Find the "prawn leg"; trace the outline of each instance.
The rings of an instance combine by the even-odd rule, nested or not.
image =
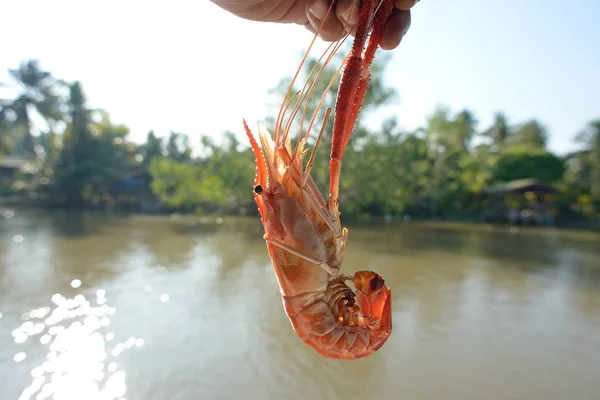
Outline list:
[[[274,245],[299,257],[320,267],[327,272],[330,276],[337,276],[337,271],[318,258],[313,257],[301,251],[274,238],[272,238],[270,234],[265,234],[263,237],[265,241]]]
[[[338,91],[330,157],[330,180],[329,207],[335,218],[339,215],[339,183],[343,156],[368,87],[370,76],[369,68],[371,64],[382,37],[388,19],[394,7],[394,0],[388,0],[374,0],[364,0],[360,11],[354,43],[347,61]],[[362,55],[367,39],[368,32],[372,25],[373,29],[364,57]]]

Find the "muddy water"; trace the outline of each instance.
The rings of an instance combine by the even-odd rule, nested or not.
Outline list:
[[[159,217],[110,218],[89,216],[79,217],[3,210],[0,221],[0,399],[126,399],[130,400],[225,399],[408,399],[415,400],[600,399],[600,236],[552,230],[490,228],[485,226],[410,223],[350,229],[344,268],[345,273],[367,268],[379,271],[393,290],[394,334],[382,349],[370,358],[348,362],[324,359],[297,339],[284,313],[262,237],[262,227],[253,219],[219,219],[202,223]]]

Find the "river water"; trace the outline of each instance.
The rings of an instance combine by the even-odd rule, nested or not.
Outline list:
[[[378,353],[357,361],[326,360],[296,338],[285,314],[262,236],[262,227],[257,219],[219,218],[201,221],[178,218],[137,216],[128,218],[87,215],[83,217],[4,209],[0,217],[0,398],[82,400],[111,399],[144,400],[213,399],[313,399],[508,400],[600,400],[600,236],[592,233],[411,222],[350,229],[343,272],[372,268],[381,274],[393,291],[393,335]]]

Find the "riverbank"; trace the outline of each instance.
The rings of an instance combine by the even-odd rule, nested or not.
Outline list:
[[[492,223],[479,221],[475,219],[445,219],[373,217],[365,218],[347,218],[342,214],[342,225],[351,228],[379,229],[392,230],[400,226],[409,225],[426,227],[434,229],[472,231],[500,231],[517,232],[530,235],[564,234],[585,237],[587,233],[600,233],[600,220],[572,221],[558,220],[557,224],[552,226],[520,225],[513,225],[506,223]],[[159,220],[167,219],[181,230],[187,231],[213,229],[209,226],[224,228],[241,224],[263,230],[258,214],[252,216],[219,214],[204,215],[191,213],[157,213],[129,212],[116,209],[89,209],[83,211],[87,218],[94,220],[150,220],[154,219]],[[11,205],[0,202],[0,216],[6,211],[13,212],[17,209],[21,212],[30,214],[63,216],[68,217],[82,212],[62,208],[42,207],[20,204],[16,202]]]

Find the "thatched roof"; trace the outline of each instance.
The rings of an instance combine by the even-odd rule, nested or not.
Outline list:
[[[0,157],[0,166],[1,168],[12,169],[18,169],[25,165],[28,161],[24,159],[16,157],[12,157],[8,156],[9,157]]]
[[[502,183],[496,184],[489,187],[484,190],[484,193],[492,194],[501,193],[524,193],[530,191],[540,193],[552,193],[556,191],[556,188],[537,179],[523,179]]]

